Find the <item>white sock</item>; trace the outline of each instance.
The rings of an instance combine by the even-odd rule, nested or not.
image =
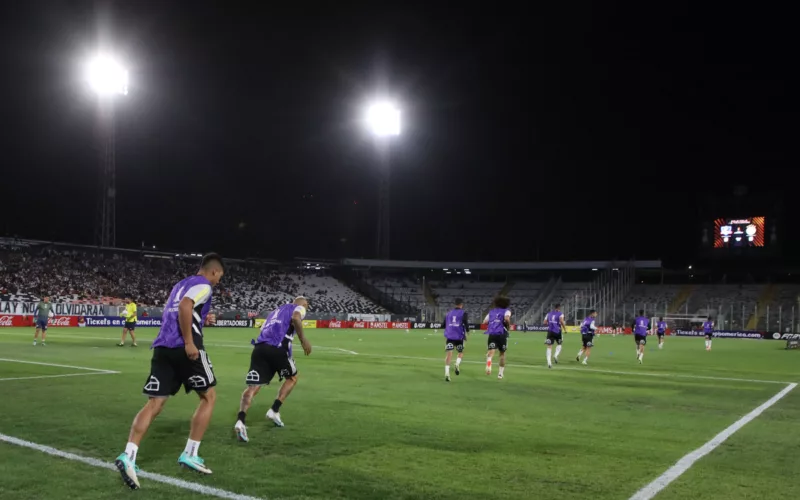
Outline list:
[[[458,357],[456,360],[456,366],[459,366],[461,363],[462,358]]]
[[[583,355],[584,351],[582,350],[581,349],[577,355],[578,359],[579,358]]]
[[[562,349],[562,344],[561,346],[560,344],[556,346],[555,357],[556,358],[558,358]]]
[[[708,342],[708,348],[711,348],[712,344],[712,342],[710,339]]]
[[[548,365],[552,364],[551,363],[551,358],[552,354],[551,349],[547,349],[546,352],[546,357]]]
[[[586,355],[584,358],[583,362],[585,363],[588,362],[589,356],[590,355]]]
[[[449,376],[450,372],[450,367],[451,366],[447,365],[445,367],[445,375],[448,376]]]
[[[201,443],[200,441],[194,441],[188,438],[184,452],[191,457],[197,456],[199,447]]]
[[[709,346],[709,341],[707,340],[705,340],[705,347],[708,348]]]
[[[499,367],[499,375],[502,376],[504,372],[504,366],[500,366],[502,367]]]
[[[128,456],[132,462],[135,462],[138,452],[138,446],[132,442],[128,442],[126,446],[125,452]]]

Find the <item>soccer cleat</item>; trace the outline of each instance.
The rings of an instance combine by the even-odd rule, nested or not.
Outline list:
[[[503,374],[498,374],[498,379],[502,380],[503,378]]]
[[[37,341],[33,341],[33,346],[36,346],[37,345]]]
[[[553,360],[555,364],[558,364],[559,363],[558,358],[559,357],[553,357]]]
[[[639,364],[643,364],[643,357],[639,356],[641,357],[638,357]]]
[[[586,360],[585,359],[582,363],[582,365],[588,365],[588,361]]]
[[[132,342],[131,347],[138,347],[138,344],[137,343],[133,343]]]
[[[266,418],[272,420],[276,427],[284,427],[284,424],[281,419],[280,416],[279,412],[274,412],[271,408],[266,414]]]
[[[114,463],[121,475],[121,477],[126,486],[134,490],[139,489],[140,485],[137,475],[139,468],[130,459],[126,453],[121,453],[116,459]]]
[[[485,371],[485,372],[487,376],[491,375],[491,370],[492,369],[488,368]]]
[[[580,362],[580,354],[576,356],[576,361],[579,362]]]
[[[550,369],[552,368],[552,364],[548,362],[548,368]]]
[[[42,341],[41,344],[42,346],[46,346],[46,345],[45,341]]]
[[[452,381],[451,380],[449,375],[446,375],[445,377],[445,381],[448,382]]]
[[[212,471],[204,465],[204,460],[198,456],[189,456],[189,453],[183,452],[180,456],[178,460],[178,464],[182,467],[199,473],[208,475],[212,474]]]
[[[117,346],[123,346],[126,344],[122,343],[118,343],[120,344],[117,344]]]
[[[235,425],[234,428],[237,438],[241,442],[248,442],[249,440],[247,433],[247,429],[245,425],[242,421],[238,420]]]
[[[457,375],[461,374],[460,373],[459,365],[457,363],[455,366],[455,374]]]

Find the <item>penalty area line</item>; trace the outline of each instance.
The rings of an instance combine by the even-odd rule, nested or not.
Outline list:
[[[0,362],[8,362],[26,364],[45,366],[54,367],[75,369],[94,372],[101,373],[121,373],[118,371],[110,370],[87,367],[68,365],[49,363],[15,359],[4,358],[0,358]]]
[[[140,471],[138,477],[165,484],[179,488],[214,497],[235,500],[266,500],[240,494],[205,485],[194,483],[155,473]],[[0,433],[0,441],[10,444],[30,449],[61,458],[108,470],[118,471],[114,464],[96,459],[62,451],[54,448],[13,437]]]
[[[684,473],[696,462],[711,452],[724,442],[732,435],[779,401],[797,386],[797,383],[791,383],[777,394],[718,434],[699,448],[682,457],[679,461],[660,476],[633,495],[629,500],[649,500],[653,498]]]

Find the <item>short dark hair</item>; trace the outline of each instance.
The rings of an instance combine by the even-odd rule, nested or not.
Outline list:
[[[590,315],[597,312],[595,309],[591,309],[589,312]]]
[[[554,309],[560,309],[561,305],[560,303],[556,303],[554,306]]]
[[[462,305],[464,304],[464,300],[460,298],[456,298],[454,302],[455,305],[457,306]]]
[[[645,311],[643,310],[645,309],[641,309],[639,312],[640,317],[641,316],[644,316]]]
[[[659,321],[663,321],[663,317],[659,317]]]
[[[219,254],[211,252],[203,256],[200,267],[206,269],[213,263],[217,262],[224,272],[225,268],[224,263],[222,258]]]
[[[714,320],[713,319],[712,316],[708,316],[707,320],[708,319],[710,321]]]
[[[509,307],[510,305],[510,299],[507,297],[501,296],[499,296],[494,299],[494,304],[496,308],[500,308],[505,309]]]

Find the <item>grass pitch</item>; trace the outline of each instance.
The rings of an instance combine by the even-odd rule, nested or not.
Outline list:
[[[205,478],[180,470],[175,463],[185,444],[196,397],[181,394],[171,399],[143,441],[137,463],[144,470],[253,497],[276,499],[577,499],[627,499],[683,457],[799,378],[800,353],[784,351],[780,342],[718,339],[709,353],[704,350],[702,338],[668,338],[664,350],[657,350],[655,338],[649,343],[643,366],[637,363],[631,336],[599,336],[588,368],[575,363],[581,336],[567,333],[560,364],[550,371],[544,365],[543,333],[512,333],[504,381],[491,376],[483,374],[486,337],[475,333],[468,342],[461,375],[444,382],[442,331],[306,330],[315,350],[310,357],[298,356],[299,384],[280,412],[287,427],[277,430],[264,417],[278,386],[262,389],[248,416],[250,444],[237,443],[232,430],[256,329],[208,329],[206,346],[219,381],[216,413],[199,451],[215,474]],[[31,329],[0,328],[0,358],[13,361],[0,361],[0,433],[109,463],[123,450],[132,418],[144,402],[141,390],[149,370],[149,344],[157,330],[140,328],[138,348],[117,347],[118,329],[51,329],[46,347],[33,347]],[[800,447],[800,392],[798,388],[734,435],[660,493],[657,499],[800,499],[800,484],[794,479]],[[137,498],[178,500],[199,495],[186,489],[143,479],[141,491],[127,492],[116,473],[0,441],[0,499],[109,499],[131,494]],[[82,367],[121,373],[91,372]]]

